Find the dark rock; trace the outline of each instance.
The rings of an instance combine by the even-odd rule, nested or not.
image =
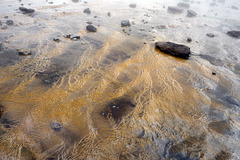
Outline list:
[[[6,23],[8,25],[13,25],[14,24],[13,20],[7,20]]]
[[[86,28],[88,31],[93,32],[97,32],[97,28],[92,25],[88,25]]]
[[[83,12],[87,14],[91,14],[91,10],[88,8],[83,11]]]
[[[187,9],[187,17],[193,17],[197,16],[197,13],[194,11],[189,9],[188,11]]]
[[[34,9],[30,9],[23,7],[19,7],[19,10],[25,14],[30,13],[32,13],[36,11]]]
[[[106,14],[110,17],[111,16],[111,12],[109,12]]]
[[[5,19],[8,19],[8,16],[4,16]]]
[[[216,122],[212,122],[208,124],[208,127],[214,131],[220,134],[225,134],[231,130],[231,126],[230,125],[227,121],[218,121]]]
[[[183,9],[179,7],[171,6],[168,7],[168,12],[171,13],[178,14],[183,12]]]
[[[175,43],[169,42],[156,42],[155,45],[156,48],[165,53],[172,55],[176,57],[185,58],[183,59],[188,59],[191,53],[190,50],[190,48],[184,45],[180,45]]]
[[[187,38],[187,42],[190,42],[188,43],[192,42],[192,39],[191,38]]]
[[[73,39],[71,40],[76,39],[80,39],[80,36],[76,34],[72,34],[71,36],[70,34],[70,39]]]
[[[56,121],[57,122],[52,122],[50,125],[51,130],[52,129],[56,132],[60,131],[64,128],[63,127],[61,123]]]
[[[53,38],[53,41],[58,42],[60,42],[60,39],[58,38]]]
[[[31,50],[25,49],[17,49],[18,55],[22,56],[26,56],[31,55]]]
[[[214,71],[212,71],[212,75],[216,75],[216,72]]]
[[[234,6],[231,6],[232,9],[238,10],[238,7]]]
[[[209,33],[205,34],[209,37],[214,38],[215,36],[215,35],[211,33]]]
[[[4,48],[3,43],[1,41],[0,44],[0,53]]]
[[[240,38],[240,31],[228,31],[227,34],[228,36],[236,38]]]
[[[0,120],[4,111],[3,108],[3,107],[4,106],[0,105]]]
[[[0,26],[2,26],[2,21],[0,19]]]
[[[121,23],[121,27],[130,27],[131,25],[129,20],[122,20]]]
[[[136,8],[137,5],[134,3],[133,3],[128,6],[131,8]]]
[[[190,4],[181,2],[176,5],[179,7],[188,9],[190,6]]]

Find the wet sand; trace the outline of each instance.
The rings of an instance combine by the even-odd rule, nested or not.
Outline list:
[[[168,12],[168,6],[176,6],[180,1],[127,1],[82,1],[78,0],[52,1],[41,1],[35,2],[31,0],[13,1],[2,0],[0,4],[0,19],[3,27],[10,19],[15,23],[0,31],[0,84],[0,159],[130,159],[239,159],[240,155],[240,120],[239,116],[240,112],[240,79],[239,75],[240,47],[240,39],[234,38],[227,35],[227,31],[240,30],[238,15],[240,14],[240,2],[219,0],[197,2],[189,1],[190,9],[197,13],[197,17],[187,17],[187,8],[181,14],[173,14]],[[189,59],[182,59],[163,53],[156,49],[154,43],[159,41],[172,42],[185,45],[191,48],[191,54]],[[19,10],[21,6],[34,9],[34,13],[24,14]],[[90,23],[97,28],[97,32],[90,32],[85,29]],[[17,49],[23,49],[31,51],[31,55],[21,55]],[[121,20],[129,20],[131,27],[121,27]],[[75,38],[66,38],[74,34],[79,35],[81,39]],[[92,13],[83,13],[88,7]],[[214,34],[214,38],[207,36],[208,33]],[[187,42],[187,38],[191,38],[192,42]],[[128,6],[132,3],[137,5]]]

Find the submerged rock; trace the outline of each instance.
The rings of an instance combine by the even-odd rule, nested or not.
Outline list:
[[[133,3],[128,6],[131,8],[136,8],[137,5],[134,3]]]
[[[181,2],[176,5],[179,7],[188,9],[190,6],[190,4]]]
[[[155,45],[156,48],[165,53],[170,54],[176,57],[185,58],[183,59],[188,59],[191,53],[190,50],[190,48],[184,45],[182,45],[170,42],[156,42]]]
[[[236,38],[240,38],[240,31],[228,31],[227,34],[228,36]]]
[[[55,121],[57,122],[53,122],[50,124],[50,128],[56,132],[61,131],[63,129],[63,125],[59,122]]]
[[[31,51],[32,50],[26,49],[17,49],[18,55],[23,56],[27,56],[32,54]]]
[[[178,14],[183,12],[183,9],[179,7],[171,6],[168,7],[168,12],[171,13],[173,13]]]
[[[23,7],[19,7],[19,10],[25,14],[30,13],[32,13],[36,11],[34,9],[30,9]]]
[[[86,28],[88,31],[93,32],[97,32],[97,28],[92,25],[88,25]]]
[[[194,11],[189,9],[188,11],[187,9],[187,17],[196,17],[197,15],[198,14]]]
[[[83,12],[87,14],[91,14],[91,10],[88,8],[83,11]]]
[[[131,25],[129,20],[122,20],[121,23],[121,27],[130,27]]]
[[[6,23],[8,25],[13,25],[14,24],[13,20],[7,20]]]

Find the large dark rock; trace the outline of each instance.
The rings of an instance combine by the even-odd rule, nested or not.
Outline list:
[[[197,13],[194,11],[189,9],[188,11],[187,9],[187,17],[193,17],[197,16]]]
[[[121,22],[121,26],[124,27],[130,27],[131,25],[129,20],[122,20]]]
[[[172,55],[176,57],[185,58],[183,59],[188,59],[190,55],[191,51],[190,53],[190,48],[184,45],[182,45],[170,42],[156,42],[154,46],[162,52]]]
[[[240,31],[228,31],[227,34],[229,36],[236,38],[240,38]]]
[[[4,48],[3,43],[1,41],[0,44],[0,53]]]
[[[90,24],[91,25],[86,26],[86,29],[91,32],[97,32],[97,28]]]
[[[179,7],[188,9],[190,6],[190,4],[181,2],[176,5]]]
[[[179,7],[171,6],[168,7],[168,12],[171,13],[178,14],[183,12],[183,9]]]
[[[24,13],[27,14],[28,13],[32,13],[36,11],[34,9],[30,9],[23,7],[19,7],[19,10]]]

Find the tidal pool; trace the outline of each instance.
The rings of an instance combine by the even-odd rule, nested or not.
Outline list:
[[[108,0],[37,0],[1,0],[0,5],[0,159],[49,159],[107,159],[111,160],[140,159],[236,159],[240,159],[240,64],[240,38],[228,36],[227,31],[240,31],[240,2],[232,0],[206,0],[202,1],[184,0],[152,0],[148,1]],[[154,47],[157,41],[166,42],[172,42],[188,46],[191,50],[190,59],[181,59],[161,52]],[[189,4],[187,8],[180,8],[180,13],[169,12],[168,7],[172,6],[176,7],[180,2]],[[89,32],[85,27],[90,24],[96,27],[97,32]],[[34,9],[34,13],[25,13],[18,8]],[[188,16],[188,8],[198,14],[192,18]],[[128,20],[131,26],[121,26],[121,20]]]

